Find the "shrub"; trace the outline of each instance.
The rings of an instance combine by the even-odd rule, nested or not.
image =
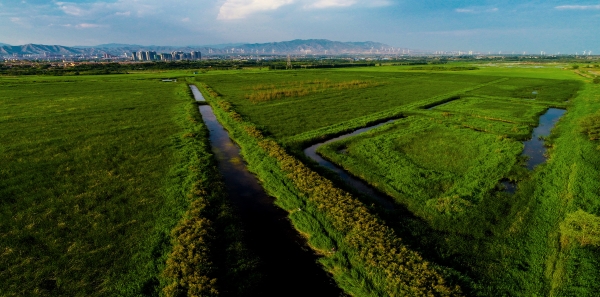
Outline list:
[[[581,127],[581,131],[588,136],[590,140],[596,140],[600,139],[600,112],[596,112],[595,114],[589,115],[581,119],[580,125]]]
[[[600,246],[600,217],[594,215],[581,210],[568,214],[560,226],[561,233],[564,237],[577,240],[582,246],[589,245],[596,246]]]

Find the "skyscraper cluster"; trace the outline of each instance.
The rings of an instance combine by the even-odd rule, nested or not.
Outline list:
[[[185,53],[180,51],[176,51],[169,53],[162,53],[158,54],[154,51],[140,51],[136,52],[132,52],[130,57],[132,61],[170,61],[193,60],[201,60],[201,52],[197,51],[193,51],[190,53]]]

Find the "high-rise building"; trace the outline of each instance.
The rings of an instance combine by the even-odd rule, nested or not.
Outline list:
[[[147,52],[148,60],[149,60],[153,61],[158,60],[157,53],[154,51],[149,51]]]
[[[173,58],[172,54],[166,53],[162,53],[159,55],[161,60],[164,61],[171,61]]]
[[[197,51],[192,51],[191,54],[191,59],[194,60],[201,60],[201,52]]]
[[[138,60],[142,61],[146,61],[148,60],[147,53],[148,52],[143,51],[139,51],[138,54]]]
[[[133,61],[137,61],[138,59],[137,54],[136,52],[132,52],[131,55],[131,60]]]

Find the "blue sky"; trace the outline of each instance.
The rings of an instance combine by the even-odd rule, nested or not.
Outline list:
[[[311,38],[344,41],[377,41],[393,46],[417,49],[479,51],[570,53],[589,51],[600,55],[600,1],[549,0],[545,1],[462,1],[374,0],[74,0],[68,1],[46,0],[0,0],[0,42],[14,45],[30,43],[73,45],[94,45],[106,43],[123,43],[147,45],[199,45],[225,43],[257,43]]]

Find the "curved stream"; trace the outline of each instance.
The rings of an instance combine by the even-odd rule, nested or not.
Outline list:
[[[318,258],[306,244],[306,240],[294,229],[287,217],[287,212],[274,205],[274,198],[267,195],[257,178],[247,170],[246,166],[240,154],[240,149],[229,137],[228,133],[217,120],[210,105],[201,105],[199,109],[203,120],[210,132],[209,137],[212,149],[218,161],[218,168],[224,179],[228,196],[237,213],[241,219],[248,248],[260,258],[263,280],[259,296],[337,296],[344,295],[332,279],[321,267],[317,262]],[[205,101],[196,87],[192,85],[190,87],[197,101]]]
[[[394,121],[394,119],[383,123],[359,129],[353,132],[339,136],[311,146],[304,150],[305,155],[322,166],[338,174],[341,179],[353,188],[377,201],[385,208],[390,210],[395,208],[394,204],[391,199],[379,192],[362,180],[353,176],[345,170],[330,162],[321,157],[316,151],[320,146],[368,131]],[[547,160],[546,151],[547,151],[542,138],[549,135],[551,130],[559,119],[567,112],[564,109],[550,108],[539,118],[539,125],[533,129],[532,139],[523,142],[524,148],[522,155],[527,156],[527,169],[532,170],[538,165],[543,163]],[[516,184],[509,181],[502,181],[506,192],[513,193],[516,191]],[[433,106],[427,109],[432,109],[451,102],[449,101]]]
[[[338,174],[341,179],[353,188],[377,201],[380,205],[386,209],[391,210],[395,208],[394,203],[385,195],[380,193],[372,187],[360,179],[353,176],[343,169],[321,157],[316,151],[320,146],[350,137],[358,134],[363,133],[381,126],[396,121],[394,120],[389,120],[389,121],[371,126],[359,129],[347,134],[342,135],[314,145],[304,149],[304,154],[316,162],[321,166],[325,167]]]

